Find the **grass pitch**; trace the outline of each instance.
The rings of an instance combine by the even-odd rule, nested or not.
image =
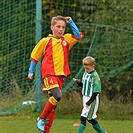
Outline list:
[[[27,115],[25,115],[25,114],[0,117],[0,132],[3,133],[39,133],[38,129],[36,127],[36,118],[37,118],[39,114],[37,113],[32,113]],[[133,121],[131,120],[98,120],[98,121],[103,128],[109,133],[133,133]],[[60,117],[62,116],[56,116],[52,126],[51,131],[50,133],[76,133],[78,127],[74,127],[73,124],[79,122],[79,119],[70,117],[71,116]],[[92,127],[88,122],[84,133],[96,133]]]

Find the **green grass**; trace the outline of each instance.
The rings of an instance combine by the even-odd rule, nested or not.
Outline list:
[[[10,116],[6,116],[0,117],[0,132],[3,133],[39,133],[38,129],[36,127],[36,118],[38,117],[39,113],[32,113],[24,114],[23,113],[19,114]],[[109,133],[133,133],[133,121],[131,120],[102,120],[98,119],[99,122],[104,129]],[[62,117],[60,116],[56,116],[50,133],[76,133],[77,131],[77,127],[73,127],[73,124],[79,122],[79,119],[73,117],[67,116]],[[88,122],[84,133],[96,133],[92,127]]]

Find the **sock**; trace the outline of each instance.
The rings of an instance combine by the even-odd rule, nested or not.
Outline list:
[[[52,125],[54,118],[56,114],[56,110],[53,110],[49,115],[47,118],[48,119],[48,123],[47,121],[45,125],[45,129],[44,133],[50,133],[50,129]]]
[[[82,124],[80,124],[78,128],[78,132],[76,133],[83,133],[83,132],[85,129],[87,127]]]
[[[94,124],[93,127],[98,133],[105,133],[105,132],[99,124],[98,122],[95,126]]]
[[[39,117],[44,119],[48,119],[47,118],[52,111],[58,103],[58,101],[52,96],[51,96],[48,101],[43,110],[43,111]]]

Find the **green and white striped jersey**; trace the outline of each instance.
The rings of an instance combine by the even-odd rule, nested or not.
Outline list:
[[[101,88],[101,83],[100,78],[97,72],[95,71],[97,70],[92,71],[94,72],[88,73],[85,71],[82,77],[82,81],[83,85],[82,90],[82,95],[89,96],[93,96],[91,95],[95,92],[99,92],[100,94]]]

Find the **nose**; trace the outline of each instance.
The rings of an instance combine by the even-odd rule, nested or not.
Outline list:
[[[63,30],[62,26],[60,29],[61,30]]]

